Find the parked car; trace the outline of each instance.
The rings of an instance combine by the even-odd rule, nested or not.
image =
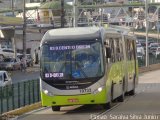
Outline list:
[[[23,56],[23,54],[19,53],[17,53],[17,58],[19,58],[21,60]]]
[[[149,48],[149,53],[153,54],[154,56],[156,52],[156,51],[159,46],[159,44],[157,43],[152,43],[148,46]]]
[[[160,47],[158,47],[155,53],[155,57],[158,58],[160,55]]]
[[[143,48],[144,46],[144,52],[146,49],[146,42],[145,38],[139,38],[138,41],[141,45]],[[148,41],[148,45],[149,47],[151,43],[155,43],[153,42],[155,41],[149,38]]]
[[[144,60],[144,56],[141,52],[137,52],[137,58],[140,60]]]
[[[0,51],[0,61],[3,61],[4,58],[13,58],[14,56],[14,51],[12,49],[6,48],[1,48]]]
[[[12,82],[12,81],[10,77],[9,76],[7,71],[0,71],[0,87],[5,86],[13,83]]]
[[[16,58],[6,58],[3,60],[4,61],[0,63],[0,69],[7,70],[20,70],[21,68],[21,63],[20,59]]]
[[[139,42],[139,44],[137,44],[137,53],[142,53],[140,54],[145,55],[145,51],[143,46],[142,48],[142,46]]]

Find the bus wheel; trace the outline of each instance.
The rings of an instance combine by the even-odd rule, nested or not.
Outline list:
[[[109,102],[107,103],[102,105],[104,109],[108,109],[107,110],[111,108],[111,102]]]
[[[113,83],[112,83],[110,91],[110,95],[109,99],[110,99],[107,103],[103,104],[102,105],[104,109],[110,109],[111,107],[111,106],[113,99]]]
[[[52,111],[60,111],[60,106],[52,106]]]

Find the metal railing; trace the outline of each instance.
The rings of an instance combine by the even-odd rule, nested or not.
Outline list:
[[[14,84],[9,85],[2,87],[0,87],[0,114],[7,112],[11,110],[13,110],[21,107],[35,103],[40,101],[40,99],[39,80],[31,80],[29,81],[21,82]]]
[[[156,59],[155,55],[149,54],[149,65],[158,64],[160,63],[160,54]],[[139,67],[141,67],[145,66],[145,57],[144,55],[143,59],[138,58],[140,59],[138,59],[138,63]]]

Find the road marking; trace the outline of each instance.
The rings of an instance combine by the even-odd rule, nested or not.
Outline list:
[[[107,110],[106,110],[103,112],[97,114],[95,118],[99,117],[97,116],[102,116],[111,111],[115,109],[122,104],[126,103],[127,102],[132,98],[133,98],[142,92],[137,92],[135,95],[131,96],[127,96],[127,98],[125,98],[124,102],[115,103],[117,104],[113,106],[109,109]],[[89,120],[97,120],[93,118],[94,119],[90,118]]]
[[[154,84],[151,85],[153,86],[149,86],[146,84],[142,85],[141,87],[141,85],[138,87],[138,89],[136,89],[136,94],[133,96],[129,96],[125,97],[125,98],[124,102],[114,103],[114,105],[110,108],[112,109],[104,110],[96,114],[96,116],[101,116],[106,114],[107,113],[115,109],[122,104],[126,103],[131,99],[135,97],[139,94],[140,94],[149,89],[154,87]],[[18,118],[22,118],[25,117],[30,114],[35,114],[33,113],[41,111],[46,110],[51,108],[49,107],[44,107],[46,108],[41,108],[30,112],[26,113],[25,114],[18,117]],[[95,120],[96,117],[94,118],[90,118],[90,120]],[[139,88],[139,87],[141,88],[142,87],[144,89],[140,89]],[[67,111],[66,112],[67,114]]]

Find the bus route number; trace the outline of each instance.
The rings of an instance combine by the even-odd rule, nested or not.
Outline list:
[[[91,88],[86,88],[84,89],[80,89],[80,93],[91,93]]]

